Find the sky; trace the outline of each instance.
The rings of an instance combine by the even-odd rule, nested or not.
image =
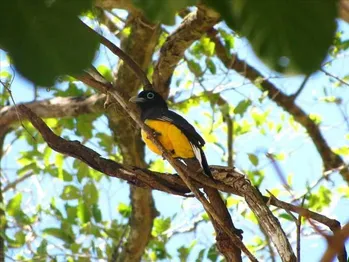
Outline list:
[[[321,176],[321,160],[314,146],[305,133],[290,124],[287,118],[282,120],[283,111],[272,102],[267,99],[262,103],[257,102],[261,92],[237,74],[231,71],[227,74],[211,78],[204,83],[211,88],[220,83],[223,96],[232,105],[237,105],[240,100],[248,98],[254,101],[253,108],[244,119],[252,122],[251,112],[263,113],[269,110],[272,120],[282,123],[283,127],[282,132],[267,131],[267,135],[262,135],[258,128],[247,134],[234,139],[234,164],[241,170],[250,170],[254,168],[248,158],[248,154],[252,153],[258,156],[260,161],[259,167],[263,167],[266,177],[260,188],[261,192],[265,194],[267,189],[280,190],[279,198],[286,200],[291,197],[283,188],[279,177],[265,153],[281,153],[285,154],[285,160],[279,162],[281,169],[286,176],[293,176],[292,189],[300,194],[305,192],[307,183],[311,184]],[[329,78],[322,73],[317,73],[312,76],[301,94],[296,101],[306,112],[320,114],[323,120],[321,130],[331,147],[348,146],[349,142],[345,137],[348,132],[348,128],[338,111],[337,106],[317,101],[323,97],[323,88],[330,86]],[[192,217],[200,216],[203,210],[199,203],[195,200],[169,195],[155,190],[153,194],[157,208],[163,217],[171,217],[178,213],[174,218],[170,233],[174,230],[185,228],[189,225]],[[65,184],[60,180],[47,176],[33,176],[24,183],[19,185],[17,189],[25,191],[24,206],[28,212],[35,212],[31,203],[40,203],[44,206],[49,206],[51,197],[60,194]],[[115,179],[102,178],[102,185],[100,189],[100,203],[103,208],[103,219],[120,218],[116,209],[119,203],[129,203],[129,191],[126,183]],[[171,255],[175,257],[177,253],[176,249],[184,243],[188,244],[195,240],[198,242],[188,261],[194,260],[201,248],[210,246],[213,242],[212,227],[202,223],[195,233],[189,233],[175,236],[167,246]],[[324,239],[312,233],[311,229],[307,228],[306,232],[308,236],[302,238],[302,261],[319,261],[326,246]],[[14,142],[0,165],[12,181],[19,166],[16,161],[21,152],[29,147],[23,139]],[[252,222],[247,221],[241,214],[247,209],[245,203],[241,200],[234,208],[233,218],[238,227],[244,229],[244,239],[247,243],[257,235],[263,237]],[[246,39],[238,39],[234,49],[240,58],[244,59],[267,75],[276,75],[260,62],[253,53]],[[192,123],[197,123],[196,128],[201,131],[205,132],[205,127],[210,126],[211,120],[204,115],[213,114],[210,105],[206,103],[192,109],[184,116]],[[11,88],[16,103],[27,102],[33,99],[32,85],[17,73]],[[338,198],[332,200],[332,205],[321,213],[332,218],[336,218],[343,224],[349,222],[349,213],[345,207],[349,207],[349,199]],[[289,77],[280,76],[272,80],[283,91],[289,95],[296,91],[302,82],[302,77]],[[337,59],[328,70],[337,76],[342,77],[349,74],[349,60],[345,54],[341,58]],[[226,164],[222,160],[222,150],[211,142],[205,148],[209,164],[220,165]],[[103,46],[96,57],[95,66],[102,65],[113,66],[118,60]],[[183,64],[176,69],[175,76],[193,80],[194,93],[201,92],[201,87]],[[338,174],[333,174],[330,181],[325,181],[321,184],[329,188],[336,186],[347,186]],[[344,101],[349,101],[349,92],[347,88],[329,89],[336,95],[341,96]],[[96,123],[97,130],[109,134],[106,117],[101,117]],[[294,227],[291,223],[281,220],[285,230],[295,239]],[[339,21],[339,27],[343,32],[343,39],[349,39],[349,26]],[[179,87],[175,87],[176,78],[172,80],[171,95],[186,88],[184,81]],[[226,136],[221,125],[214,132],[219,139],[224,141]],[[5,65],[5,54],[0,51],[0,57],[1,69],[11,70]],[[52,97],[51,91],[41,90],[40,99]],[[147,149],[146,153],[148,162],[159,158]],[[178,97],[178,101],[188,98],[191,93],[187,91]],[[14,135],[8,135],[5,141],[5,145],[9,145],[14,139]],[[87,145],[98,152],[102,152],[93,141]],[[72,141],[77,138],[74,133],[69,131],[65,133]],[[4,199],[9,199],[13,196],[13,192],[7,192]],[[67,159],[65,166],[72,166],[72,159]],[[56,224],[55,220],[46,220],[45,226],[50,223]],[[107,35],[117,44],[119,43],[113,36]],[[235,121],[243,121],[237,115]],[[346,113],[349,109],[345,107]],[[170,168],[167,163],[165,167]],[[87,241],[82,239],[78,241]]]

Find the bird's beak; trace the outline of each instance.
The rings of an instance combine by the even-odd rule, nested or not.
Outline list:
[[[137,96],[134,96],[130,98],[129,101],[129,102],[136,103],[140,103],[145,102],[145,99]]]

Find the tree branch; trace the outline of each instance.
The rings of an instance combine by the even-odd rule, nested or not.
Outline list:
[[[105,99],[105,95],[101,94],[95,94],[88,97],[56,97],[54,98],[26,103],[23,104],[29,108],[37,115],[42,118],[53,118],[70,117],[77,116],[82,114],[95,113],[100,113],[104,111],[103,104]],[[15,105],[13,106],[8,106],[0,107],[0,129],[6,126],[9,126],[13,124],[18,123],[19,120],[16,113]],[[22,120],[26,120],[25,116],[23,116]]]
[[[124,165],[115,162],[101,157],[99,154],[76,141],[68,141],[54,134],[46,124],[29,109],[20,104],[19,109],[29,120],[41,134],[49,146],[54,150],[63,154],[71,156],[82,161],[91,167],[109,176],[119,178],[138,186],[155,189],[172,194],[187,197],[191,196],[188,188],[178,175],[150,171],[142,168]],[[259,209],[260,201],[260,196],[254,199],[253,194],[259,194],[250,189],[251,185],[244,175],[237,171],[233,168],[217,166],[211,166],[211,170],[216,181],[213,185],[209,184],[204,181],[194,183],[194,187],[201,188],[204,186],[210,186],[227,193],[232,193],[243,197],[247,200],[252,201],[252,210],[258,214],[255,209]],[[261,205],[265,206],[265,203],[296,213],[325,225],[334,233],[341,229],[340,223],[336,220],[330,218],[302,207],[297,206],[279,200],[274,197],[270,198],[263,196]],[[346,254],[340,261],[346,261]],[[222,184],[230,184],[223,188]],[[258,207],[254,208],[254,203]],[[260,213],[263,217],[265,213]]]
[[[309,118],[308,114],[301,109],[295,102],[293,96],[288,96],[281,91],[271,82],[267,80],[263,80],[260,84],[263,90],[264,91],[268,91],[268,97],[287,112],[293,116],[295,120],[305,128],[317,149],[323,161],[325,171],[330,170],[339,170],[345,181],[349,182],[349,170],[346,164],[341,157],[333,152],[322,135],[318,125]],[[216,52],[218,57],[228,69],[232,69],[248,79],[253,83],[257,79],[263,76],[258,70],[241,60],[234,54],[231,59],[227,54],[223,45],[217,36],[218,32],[214,29],[211,29],[208,35],[215,44]]]
[[[131,215],[129,219],[129,233],[122,247],[113,248],[113,254],[118,256],[116,258],[111,261],[140,261],[144,253],[150,239],[153,226],[153,221],[157,214],[151,190],[130,185],[130,197],[132,209]],[[120,44],[122,51],[133,60],[139,71],[146,72],[150,66],[152,56],[160,35],[160,31],[157,25],[151,24],[140,15],[129,14],[126,23],[130,28],[130,35],[121,39]],[[114,103],[107,112],[109,127],[112,131],[114,140],[120,150],[123,160],[123,164],[141,167],[146,167],[144,152],[144,144],[141,139],[140,130],[135,128],[134,123],[128,114],[119,114],[123,110],[118,103]],[[140,79],[134,76],[134,72],[130,66],[125,62],[120,59],[114,71],[114,85],[120,92],[127,101],[131,95],[135,95],[139,89],[141,84]],[[145,84],[152,87],[148,80]]]
[[[165,42],[161,47],[158,61],[154,69],[153,80],[154,89],[164,97],[167,97],[169,92],[169,87],[172,75],[178,63],[183,57],[185,51],[193,42],[197,40],[218,22],[220,18],[219,14],[208,8],[203,6],[199,6],[198,9],[187,15],[183,20],[181,24],[172,34],[168,36]]]
[[[84,25],[89,30],[94,34],[98,36],[101,43],[104,45],[113,53],[118,57],[124,61],[132,70],[135,74],[141,81],[144,86],[145,89],[152,89],[152,85],[147,77],[145,73],[137,63],[129,56],[118,47],[106,38],[101,35],[95,31],[87,25],[81,21]]]
[[[22,114],[26,116],[40,133],[51,148],[60,153],[71,156],[80,160],[97,170],[109,176],[119,178],[138,186],[155,189],[172,194],[186,197],[190,197],[190,191],[183,181],[175,174],[165,174],[151,171],[141,168],[119,164],[113,161],[100,157],[99,154],[76,141],[69,141],[57,136],[50,130],[46,124],[25,106],[21,105],[19,107]],[[252,204],[251,209],[257,214],[256,209],[260,209],[259,205],[263,206],[267,203],[314,220],[329,227],[331,231],[336,232],[341,229],[339,222],[317,213],[311,211],[279,200],[275,198],[262,197],[263,203],[260,203],[260,197],[254,199],[253,195],[258,194],[250,188],[250,182],[246,180],[244,176],[233,168],[229,168],[217,166],[211,166],[211,170],[216,181],[214,188],[228,193],[232,193],[243,197]],[[205,186],[213,186],[203,182],[201,183],[195,182],[194,186],[198,188]],[[264,212],[260,214],[259,218],[265,216]],[[339,261],[345,261],[346,254],[343,254],[344,258]],[[229,184],[229,187],[223,187],[222,184]]]

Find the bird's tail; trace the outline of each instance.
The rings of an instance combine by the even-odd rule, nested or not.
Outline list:
[[[202,167],[205,174],[210,177],[212,178],[213,176],[210,169],[205,155],[203,150],[201,149],[203,148],[200,148],[201,162]]]

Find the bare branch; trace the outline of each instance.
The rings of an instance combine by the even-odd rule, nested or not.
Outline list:
[[[309,118],[308,114],[304,111],[296,104],[292,95],[288,96],[281,91],[271,82],[267,80],[263,80],[260,84],[263,90],[264,91],[268,91],[268,97],[287,112],[293,116],[295,120],[305,128],[321,156],[324,164],[324,171],[338,169],[346,182],[349,183],[349,170],[346,164],[341,157],[333,152],[322,135],[318,125]],[[252,82],[263,76],[258,70],[241,60],[234,54],[231,59],[227,54],[223,45],[217,36],[218,32],[213,28],[208,34],[213,42],[215,43],[216,53],[226,67],[234,70],[251,81]]]
[[[172,75],[178,63],[183,57],[185,50],[195,41],[199,39],[211,28],[217,23],[218,23],[220,18],[219,14],[212,10],[203,6],[199,6],[198,9],[187,15],[184,19],[181,24],[172,34],[168,36],[165,42],[161,48],[159,58],[155,67],[153,77],[153,81],[154,89],[164,97],[167,97],[169,92],[169,87]]]
[[[96,0],[95,5],[98,7],[109,10],[116,9],[124,9],[130,12],[135,12],[139,11],[133,5],[131,0]]]
[[[106,38],[101,35],[95,31],[87,25],[85,23],[81,22],[82,23],[92,32],[98,36],[101,43],[107,47],[108,49],[125,62],[133,71],[136,75],[142,82],[142,85],[143,83],[145,89],[152,89],[152,86],[150,82],[145,73],[137,63],[128,55]]]
[[[153,226],[153,221],[157,214],[151,190],[130,185],[130,198],[132,207],[132,211],[129,220],[129,232],[121,248],[113,248],[113,253],[117,255],[117,259],[111,260],[116,262],[131,261],[140,261],[151,238],[151,234]],[[135,165],[139,167],[146,167],[144,149],[144,144],[141,139],[140,131],[126,112],[122,115],[123,110],[120,105],[109,96],[112,105],[107,112],[108,124],[113,134],[113,138],[119,149],[123,160],[123,164],[130,165]],[[128,15],[125,24],[130,28],[130,34],[126,37],[121,37],[120,42],[120,48],[139,65],[140,69],[145,72],[150,67],[155,48],[160,35],[160,31],[158,25],[149,23],[141,14],[135,16],[133,13]],[[113,83],[115,87],[123,96],[126,101],[138,91],[141,85],[141,80],[134,76],[133,70],[123,61],[120,58],[114,70],[114,78]],[[104,82],[103,77],[100,81]]]
[[[87,97],[57,97],[50,99],[43,100],[26,103],[23,104],[29,108],[37,115],[42,118],[53,118],[68,117],[77,116],[81,114],[95,113],[99,113],[103,111],[103,102],[105,99],[105,95],[101,94],[97,94]],[[0,127],[9,126],[15,123],[18,123],[19,120],[17,116],[15,106],[5,106],[0,108]],[[22,118],[24,120],[26,119],[23,115]]]
[[[11,189],[15,188],[18,184],[30,177],[36,174],[33,172],[29,172],[25,174],[14,181],[10,183],[9,183],[2,189],[2,193],[4,193],[10,189]]]
[[[23,105],[19,105],[22,114],[28,118],[41,134],[50,147],[56,151],[73,157],[79,159],[93,168],[109,176],[119,178],[138,186],[155,189],[172,194],[188,197],[190,191],[177,174],[167,174],[150,171],[142,168],[124,165],[115,162],[101,157],[99,154],[76,141],[69,141],[55,135],[47,126],[44,122]],[[290,204],[279,200],[274,197],[270,198],[262,196],[262,203],[257,199],[261,199],[258,192],[256,193],[248,180],[243,175],[232,168],[217,166],[211,166],[211,170],[215,179],[214,188],[228,193],[232,193],[243,197],[255,206],[251,209],[258,214],[254,209],[260,209],[259,205],[265,206],[265,203],[296,213],[325,225],[333,232],[339,231],[341,227],[338,221],[301,207]],[[195,182],[195,187],[200,188],[204,186],[214,186],[206,183],[202,180],[201,183]],[[263,209],[258,217],[265,216]],[[230,186],[224,187],[219,183],[229,184]],[[259,197],[253,197],[254,193]],[[345,252],[343,255],[345,260],[346,255]]]
[[[336,254],[339,254],[343,252],[342,247],[345,243],[345,242],[349,237],[349,223],[348,223],[340,230],[336,232],[333,236],[329,236],[327,237],[328,247],[326,251],[321,260],[321,262],[332,262]],[[344,262],[347,260],[339,260]]]

